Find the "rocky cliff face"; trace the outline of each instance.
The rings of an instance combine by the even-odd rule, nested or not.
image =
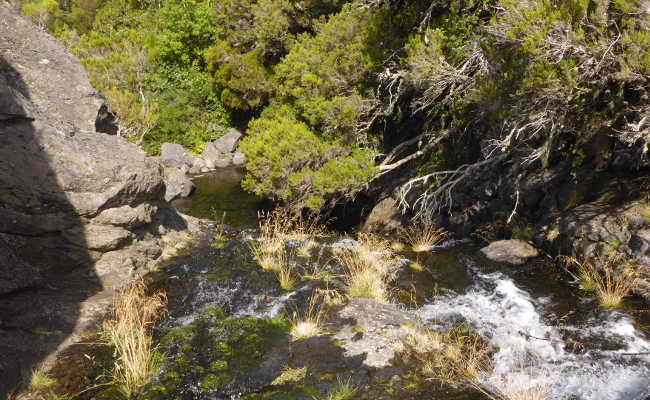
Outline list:
[[[163,201],[165,187],[161,168],[140,149],[118,137],[97,132],[96,126],[103,130],[111,125],[97,117],[104,100],[91,86],[81,63],[53,38],[18,15],[7,3],[0,1],[0,338],[0,397],[46,355],[65,345],[71,333],[83,330],[110,300],[106,290],[123,284],[163,253],[161,234],[185,231],[189,221],[174,213]]]

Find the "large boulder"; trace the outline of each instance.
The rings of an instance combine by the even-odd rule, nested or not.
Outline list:
[[[418,321],[414,315],[393,304],[382,304],[372,300],[353,297],[347,305],[337,312],[334,318],[341,324],[340,330],[332,337],[340,343],[341,348],[345,350],[345,356],[351,358],[363,355],[363,363],[365,367],[380,369],[390,366],[395,354],[402,346],[403,340],[407,334],[403,327],[416,325]]]
[[[202,152],[202,157],[205,162],[206,166],[211,169],[219,168],[223,168],[231,165],[232,161],[232,155],[229,153],[223,153],[211,142],[205,144],[203,154]]]
[[[224,136],[211,142],[206,143],[203,150],[202,157],[206,165],[209,169],[224,168],[232,165],[239,166],[244,165],[246,161],[245,156],[239,152],[235,152],[237,146],[243,135],[235,129],[230,129]]]
[[[97,117],[104,104],[102,97],[93,89],[81,64],[60,43],[19,16],[6,3],[0,3],[0,113],[0,182],[0,202],[4,211],[0,214],[0,231],[6,235],[5,241],[11,244],[15,254],[28,264],[44,259],[50,260],[45,271],[65,272],[78,267],[84,258],[91,259],[83,252],[97,247],[86,234],[64,236],[62,232],[74,232],[85,228],[89,220],[106,210],[126,206],[133,207],[161,200],[164,192],[163,175],[157,163],[151,160],[136,146],[119,137],[96,133],[95,126]],[[34,247],[39,242],[45,246],[41,250]],[[107,223],[106,213],[100,220]]]
[[[402,214],[397,201],[394,197],[387,197],[375,205],[368,216],[363,226],[363,230],[367,232],[394,232],[400,229],[402,225]]]
[[[0,293],[8,293],[18,289],[37,285],[42,283],[41,277],[38,271],[34,266],[25,263],[15,255],[14,251],[0,238]],[[23,273],[15,273],[20,270]]]
[[[538,256],[539,252],[530,244],[522,240],[513,239],[511,240],[503,240],[490,243],[489,245],[481,249],[481,252],[489,259],[496,262],[518,265],[524,264],[527,260]]]
[[[190,154],[189,150],[179,144],[171,143],[163,143],[161,147],[161,154],[159,158],[160,162],[167,168],[172,167],[178,168],[185,173],[193,174],[197,174],[208,171],[215,168],[209,161],[210,159],[205,157],[205,150],[203,157],[195,157]]]
[[[30,370],[60,349],[77,333],[90,328],[110,304],[110,289],[129,283],[127,277],[142,274],[142,261],[129,266],[125,259],[154,259],[162,253],[158,237],[167,230],[183,230],[188,224],[175,222],[172,228],[160,215],[175,214],[163,200],[165,190],[162,167],[135,145],[118,136],[99,133],[96,128],[112,133],[103,99],[90,84],[85,71],[80,62],[52,37],[23,18],[7,3],[0,0],[0,338],[0,398],[17,383],[16,379],[28,377]],[[104,281],[102,276],[119,276],[125,279]],[[128,267],[129,274],[122,273]]]
[[[189,150],[183,146],[179,144],[173,143],[163,143],[161,146],[160,155],[160,159],[162,163],[166,166],[171,166],[179,168],[187,167],[191,166],[193,162],[192,158],[189,154]]]
[[[214,148],[221,153],[230,153],[234,152],[237,146],[243,135],[240,132],[233,128],[228,131],[225,135],[215,140],[211,143]]]
[[[235,152],[232,156],[232,164],[235,166],[241,166],[245,165],[247,161],[246,157],[243,153],[239,152]]]
[[[175,199],[188,197],[194,189],[194,185],[192,182],[181,169],[174,167],[170,167],[164,169],[166,188],[164,197],[165,201],[170,202]]]
[[[629,246],[634,254],[642,257],[646,255],[650,250],[650,230],[646,229],[638,230],[633,236],[632,234],[629,244]]]
[[[93,223],[112,225],[124,227],[128,229],[134,229],[151,222],[158,209],[158,206],[147,203],[143,203],[135,207],[129,205],[108,209],[101,212],[98,216],[93,219]]]

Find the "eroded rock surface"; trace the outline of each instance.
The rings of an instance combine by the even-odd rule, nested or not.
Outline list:
[[[92,326],[110,303],[112,290],[145,271],[144,267],[162,254],[161,235],[171,235],[179,242],[197,222],[179,215],[164,202],[165,186],[161,166],[136,146],[119,137],[96,132],[96,123],[108,129],[103,99],[90,84],[82,65],[56,40],[20,16],[6,3],[0,1],[0,338],[0,398],[37,364],[75,339],[72,335]]]
[[[337,317],[348,322],[341,325],[341,329],[333,336],[337,340],[342,341],[342,346],[345,350],[345,357],[353,357],[363,355],[363,363],[366,367],[375,368],[383,368],[389,366],[395,355],[396,350],[400,348],[407,333],[402,327],[417,323],[417,318],[392,304],[381,304],[369,299],[353,298],[345,307],[338,312]]]
[[[169,202],[177,198],[184,198],[189,196],[194,189],[194,185],[187,175],[180,169],[176,167],[167,167],[164,171],[166,187],[164,199]]]

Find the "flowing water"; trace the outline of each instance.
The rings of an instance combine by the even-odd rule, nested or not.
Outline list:
[[[334,388],[349,384],[357,388],[355,399],[405,399],[472,400],[485,399],[478,392],[439,385],[419,378],[398,358],[387,368],[370,368],[363,365],[363,355],[349,356],[337,341],[327,334],[299,342],[289,342],[287,318],[281,316],[302,308],[315,288],[342,288],[342,282],[334,276],[340,271],[332,255],[332,248],[352,245],[354,241],[348,238],[322,238],[311,257],[296,257],[295,271],[307,274],[316,262],[330,272],[329,278],[298,283],[294,292],[283,292],[273,273],[262,269],[251,258],[248,243],[256,239],[254,231],[241,229],[227,238],[208,233],[201,245],[177,260],[167,270],[159,282],[170,294],[170,316],[158,327],[157,336],[166,355],[160,372],[147,388],[146,399],[324,399]],[[518,267],[497,265],[484,259],[473,242],[462,241],[448,243],[425,254],[403,252],[394,286],[394,301],[406,316],[419,318],[434,330],[449,330],[462,324],[469,327],[494,346],[492,371],[480,378],[485,388],[542,388],[548,399],[585,400],[650,400],[650,318],[634,303],[615,310],[602,309],[591,294],[579,290],[567,274],[547,260],[540,259]],[[254,227],[253,210],[249,209],[244,221],[240,225]],[[410,260],[417,260],[424,269],[409,268]],[[299,246],[300,242],[288,241],[286,246]],[[331,330],[335,332],[337,321],[333,319]]]

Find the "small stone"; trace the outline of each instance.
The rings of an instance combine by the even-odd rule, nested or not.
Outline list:
[[[520,265],[525,263],[528,259],[536,257],[539,255],[538,251],[532,245],[522,240],[514,239],[512,240],[508,240],[496,241],[481,249],[481,252],[489,259],[496,262],[500,262],[515,265]]]

